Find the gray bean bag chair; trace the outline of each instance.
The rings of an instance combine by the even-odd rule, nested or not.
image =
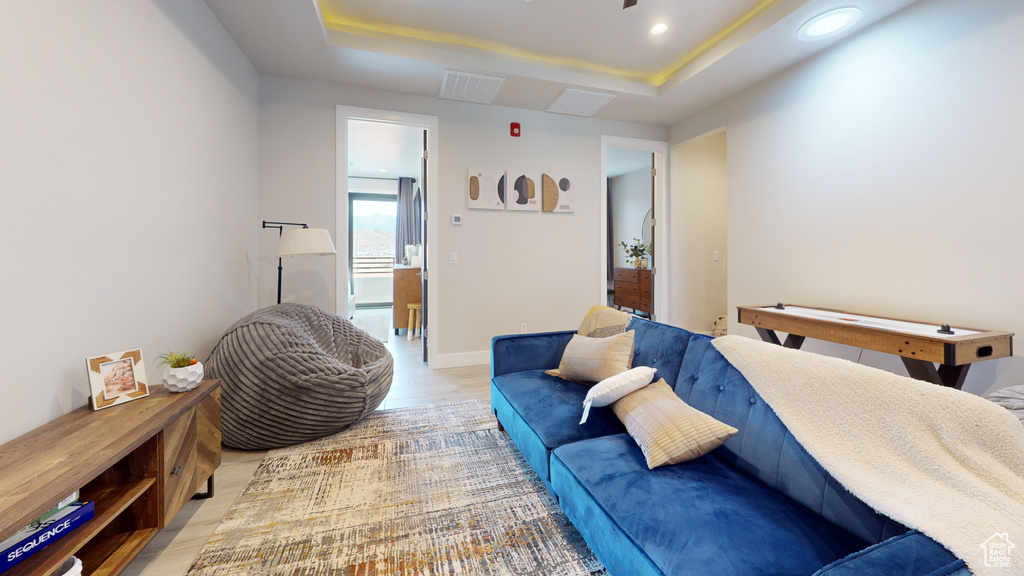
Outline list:
[[[393,358],[383,344],[344,319],[313,306],[287,303],[261,309],[239,320],[221,338],[205,365],[207,376],[222,379],[222,436],[224,446],[247,450],[260,450],[287,446],[322,437],[346,429],[380,405],[389,390],[393,375]]]

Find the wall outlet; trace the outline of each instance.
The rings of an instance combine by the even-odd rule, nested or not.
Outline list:
[[[457,252],[450,252],[450,264],[457,264],[458,262],[458,256]]]
[[[524,322],[520,324],[520,333],[523,334],[527,333],[527,324],[528,323]]]

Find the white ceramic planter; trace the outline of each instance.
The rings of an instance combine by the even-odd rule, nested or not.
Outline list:
[[[184,392],[196,388],[202,380],[204,376],[204,369],[202,363],[198,363],[182,368],[171,368],[164,365],[162,376],[163,385],[171,392]]]

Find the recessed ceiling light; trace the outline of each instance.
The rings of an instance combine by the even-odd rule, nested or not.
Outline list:
[[[383,169],[379,169],[379,172],[384,173],[388,172],[386,171],[388,170],[381,168]]]
[[[651,35],[658,35],[662,34],[667,31],[668,26],[664,23],[658,23],[653,26],[650,30]]]
[[[800,28],[797,35],[799,39],[807,41],[820,39],[840,33],[852,27],[858,20],[861,14],[861,9],[853,7],[846,7],[824,13],[810,20]]]

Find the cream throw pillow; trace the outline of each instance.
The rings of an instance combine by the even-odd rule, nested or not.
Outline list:
[[[632,364],[634,335],[633,330],[628,332],[605,338],[590,338],[576,334],[572,336],[563,353],[558,370],[560,376],[567,379],[585,382],[598,382],[630,369]]]
[[[664,378],[626,396],[612,404],[612,409],[642,450],[650,469],[669,464],[676,464],[700,457],[716,448],[739,431],[735,428],[724,424],[688,405],[665,383]]]
[[[653,379],[656,369],[651,367],[642,366],[633,368],[601,381],[589,390],[583,402],[583,414],[580,424],[584,424],[588,417],[591,406],[600,407],[606,406],[633,392],[649,384]]]

